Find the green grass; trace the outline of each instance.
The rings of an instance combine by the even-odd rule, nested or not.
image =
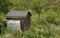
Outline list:
[[[50,36],[53,36],[54,38],[60,38],[60,34],[54,28],[53,26],[57,26],[57,27],[60,27],[60,24],[58,24],[60,22],[60,18],[59,18],[60,16],[58,16],[58,13],[55,12],[54,13],[48,13],[46,12],[46,13],[41,13],[41,15],[40,15],[40,20],[41,21],[39,25],[37,20],[39,19],[39,17],[38,17],[39,15],[35,13],[34,15],[32,15],[32,17],[31,17],[31,25],[28,31],[22,32],[21,31],[17,31],[17,32],[16,31],[8,31],[6,30],[5,34],[3,33],[3,34],[0,34],[0,38],[6,38],[6,35],[9,35],[9,38],[48,38],[48,36],[50,37]],[[53,31],[50,31],[50,33],[49,33],[49,29]],[[57,24],[54,24],[54,23],[57,23]],[[53,22],[51,23],[52,20]],[[54,18],[53,20],[52,18]],[[58,30],[58,31],[60,31]],[[56,13],[56,14],[55,13]],[[48,21],[47,21],[48,20]],[[9,34],[10,34],[10,35]]]

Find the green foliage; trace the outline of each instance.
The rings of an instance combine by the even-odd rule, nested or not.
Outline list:
[[[0,26],[1,28],[0,29],[2,32],[4,34],[6,28],[4,27],[5,26],[4,19],[5,19],[5,14],[10,11],[10,10],[13,11],[13,10],[19,10],[20,12],[21,10],[28,10],[28,11],[31,11],[32,17],[31,17],[31,25],[28,31],[24,31],[23,33],[22,31],[15,32],[14,30],[13,32],[9,32],[11,35],[9,36],[10,38],[60,38],[59,36],[60,36],[60,33],[59,32],[60,32],[59,28],[57,31],[56,28],[60,27],[60,0],[0,0]],[[41,22],[38,24],[38,22]],[[6,38],[4,37],[4,38]],[[39,15],[38,14],[39,14]],[[40,21],[39,21],[40,20]],[[8,33],[8,32],[7,32]],[[1,36],[0,36],[1,37]]]
[[[6,14],[11,8],[12,2],[11,4],[10,0],[0,0],[0,12],[4,12]]]
[[[4,13],[1,13],[0,16],[0,33],[4,33],[5,29],[5,23],[4,20],[5,19],[4,15],[5,17]]]

